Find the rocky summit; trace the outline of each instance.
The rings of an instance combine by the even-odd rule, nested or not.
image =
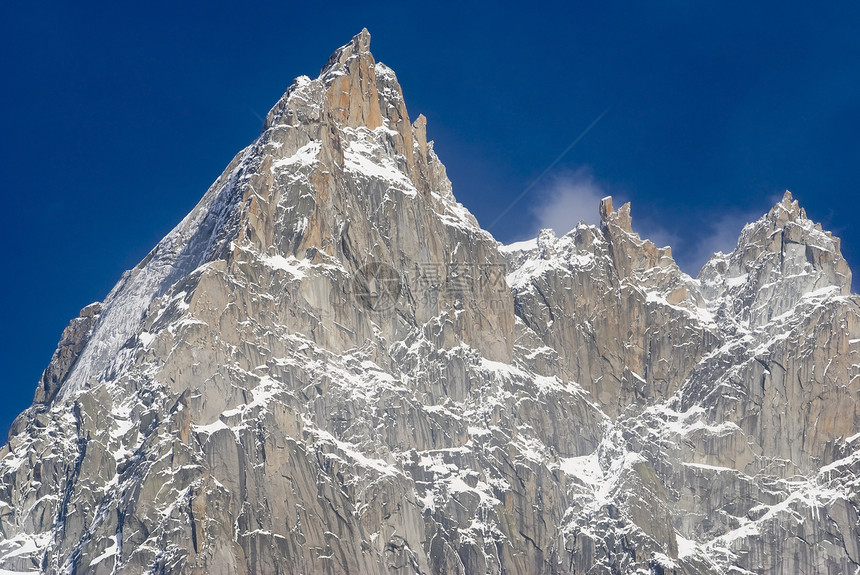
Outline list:
[[[733,252],[714,255],[695,279],[680,271],[671,254],[633,231],[630,206],[602,200],[600,226],[581,225],[561,237],[546,229],[535,240],[501,246],[456,199],[421,115],[411,121],[395,72],[373,58],[366,29],[333,54],[317,79],[298,77],[268,114],[260,137],[237,155],[190,214],[100,301],[71,321],[37,387],[33,406],[18,417],[0,454],[0,574],[433,574],[854,574],[860,572],[860,309],[838,239],[810,220],[789,193],[761,219],[745,227]]]

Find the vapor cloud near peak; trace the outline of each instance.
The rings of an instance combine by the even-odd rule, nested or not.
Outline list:
[[[637,217],[634,200],[633,228],[644,239],[649,239],[660,247],[671,246],[677,263],[682,270],[695,277],[703,265],[717,252],[729,253],[736,247],[739,234],[745,225],[760,218],[780,197],[774,196],[759,208],[742,210],[735,208],[715,210],[699,215],[698,233],[688,237],[679,233],[670,222],[661,221],[659,216]],[[573,229],[582,221],[594,225],[599,224],[599,201],[609,195],[614,196],[616,207],[628,200],[624,194],[597,179],[590,168],[582,167],[574,171],[565,172],[550,178],[546,184],[536,192],[537,200],[531,212],[536,224],[530,237],[535,237],[540,229],[551,228],[559,236]]]
[[[547,186],[540,191],[538,203],[534,209],[534,213],[539,229],[552,228],[559,236],[573,229],[581,221],[594,225],[599,224],[599,215],[598,208],[600,200],[604,197],[611,194],[596,181],[591,170],[584,167],[572,172],[567,172],[552,178]]]

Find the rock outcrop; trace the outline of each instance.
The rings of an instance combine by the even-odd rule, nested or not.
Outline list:
[[[747,573],[854,573],[860,566],[860,358],[860,299],[850,293],[850,275],[837,239],[811,222],[790,195],[744,231],[732,254],[717,254],[694,279],[677,268],[669,248],[660,248],[634,233],[629,203],[616,211],[609,197],[600,204],[601,226],[580,225],[562,238],[547,230],[531,242],[500,246],[457,201],[421,115],[411,123],[396,75],[371,55],[367,30],[334,53],[318,78],[299,77],[268,114],[261,136],[235,158],[193,211],[104,298],[72,321],[38,387],[34,405],[19,417],[0,456],[0,570],[4,573],[374,574]]]

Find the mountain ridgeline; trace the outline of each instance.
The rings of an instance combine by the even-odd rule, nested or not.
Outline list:
[[[298,77],[268,114],[260,137],[237,155],[191,213],[100,301],[71,322],[37,388],[33,406],[18,417],[0,454],[0,573],[90,574],[519,575],[600,574],[855,574],[860,569],[860,307],[838,239],[811,221],[789,193],[759,220],[745,227],[733,252],[715,255],[694,279],[679,270],[671,253],[634,233],[629,207],[602,200],[600,226],[582,224],[560,238],[547,229],[533,241],[501,246],[455,198],[422,116],[410,120],[396,74],[371,56],[366,29],[333,54],[317,79]]]

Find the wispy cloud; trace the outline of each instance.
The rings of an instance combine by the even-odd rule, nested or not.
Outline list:
[[[729,253],[735,249],[741,232],[746,224],[756,221],[781,199],[781,195],[777,194],[767,197],[759,207],[746,209],[730,208],[724,208],[718,213],[705,217],[701,227],[702,233],[692,240],[690,249],[681,250],[675,255],[680,267],[689,273],[695,276],[704,264],[717,252]]]
[[[551,228],[559,235],[565,234],[572,229],[582,220],[590,224],[599,224],[599,201],[610,193],[597,182],[589,168],[580,169],[553,177],[545,188],[538,193],[539,200],[533,211],[540,229]]]
[[[710,221],[704,223],[705,233],[693,242],[691,249],[681,251],[678,255],[679,265],[689,273],[695,276],[704,264],[717,252],[730,253],[736,247],[741,230],[748,223],[760,217],[760,213],[744,212],[746,213],[737,213],[721,214]]]

